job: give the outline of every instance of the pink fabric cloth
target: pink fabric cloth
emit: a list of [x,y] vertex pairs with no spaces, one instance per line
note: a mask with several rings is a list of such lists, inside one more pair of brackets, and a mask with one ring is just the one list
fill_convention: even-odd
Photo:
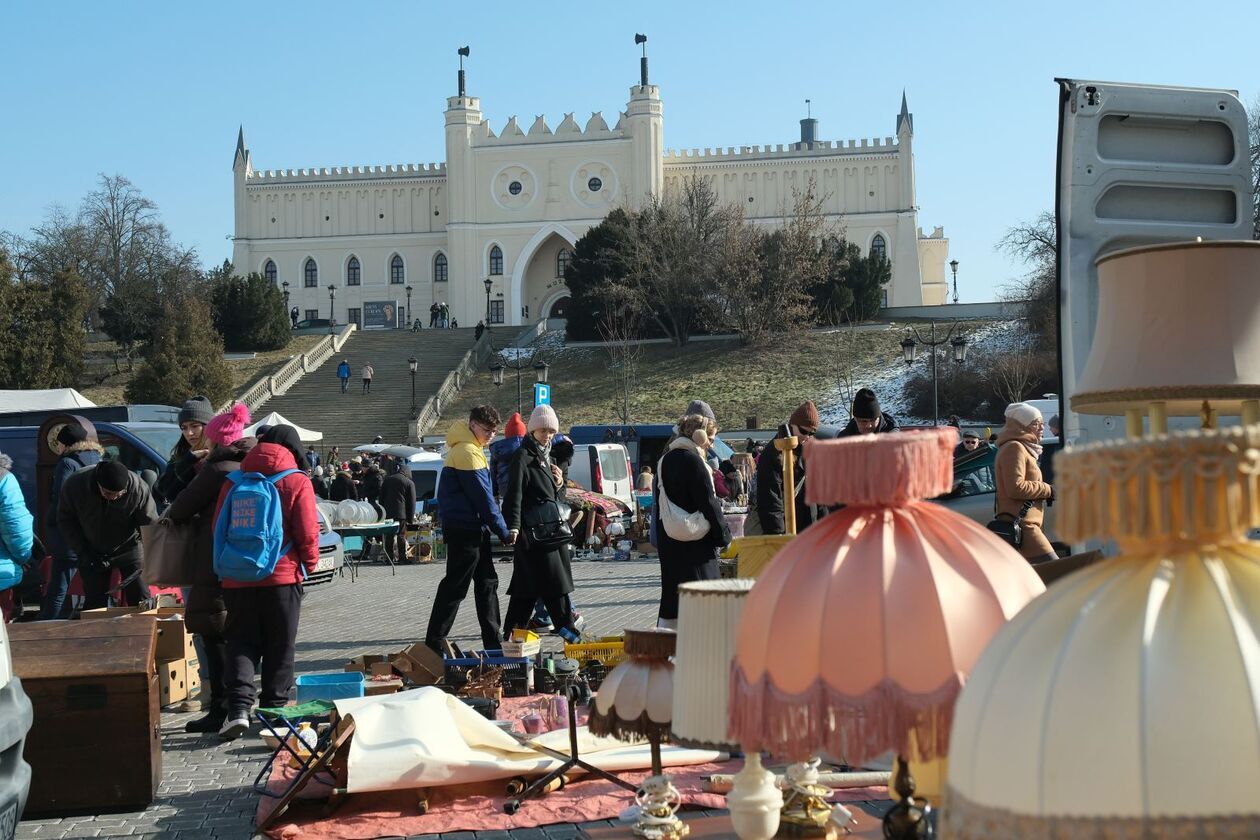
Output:
[[[891,748],[909,755],[912,734],[923,760],[946,755],[954,702],[974,663],[997,630],[1045,587],[1030,566],[989,530],[935,503],[905,500],[906,491],[892,484],[892,477],[924,494],[948,490],[952,475],[952,429],[922,433],[871,436],[810,444],[807,454],[811,502],[832,503],[846,497],[866,506],[846,507],[810,527],[781,550],[754,585],[743,608],[731,678],[730,733],[747,748],[761,747],[796,760],[824,750],[858,765]],[[895,504],[875,504],[880,499],[897,499]]]

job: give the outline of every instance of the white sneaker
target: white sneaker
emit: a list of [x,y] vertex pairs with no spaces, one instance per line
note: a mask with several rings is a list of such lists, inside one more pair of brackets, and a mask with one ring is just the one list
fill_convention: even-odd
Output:
[[233,710],[228,716],[223,725],[219,731],[219,735],[223,740],[228,741],[234,740],[244,734],[249,728],[250,723],[247,712],[241,710]]

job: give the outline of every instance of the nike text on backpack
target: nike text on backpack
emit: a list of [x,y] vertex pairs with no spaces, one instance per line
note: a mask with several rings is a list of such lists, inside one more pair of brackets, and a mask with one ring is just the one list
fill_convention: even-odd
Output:
[[[283,514],[280,495],[275,485],[286,476],[297,473],[298,469],[288,469],[267,477],[257,472],[232,472],[226,476],[232,485],[225,498],[216,523],[214,537],[214,572],[222,579],[244,582],[258,582],[274,574],[279,559],[291,548],[284,540]],[[304,565],[297,563],[302,575],[306,574]]]

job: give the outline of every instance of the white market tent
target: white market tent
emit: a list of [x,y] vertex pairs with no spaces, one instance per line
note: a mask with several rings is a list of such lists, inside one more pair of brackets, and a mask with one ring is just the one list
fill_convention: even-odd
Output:
[[320,432],[308,430],[285,418],[277,412],[272,412],[258,419],[244,430],[243,435],[248,436],[254,435],[258,426],[263,425],[271,426],[284,425],[292,426],[297,432],[300,440],[305,443],[320,441],[325,436]]
[[97,405],[72,388],[41,390],[0,390],[0,411],[11,412],[25,411],[58,410],[93,407]]

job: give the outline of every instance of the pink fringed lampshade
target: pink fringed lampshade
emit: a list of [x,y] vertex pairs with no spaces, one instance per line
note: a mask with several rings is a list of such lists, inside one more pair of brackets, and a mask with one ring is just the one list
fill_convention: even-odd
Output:
[[1045,587],[1033,570],[1016,552],[982,526],[938,504],[922,501],[951,491],[956,431],[944,429],[809,442],[805,455],[809,468],[807,495],[810,504],[848,505],[810,527],[782,549],[753,587],[743,609],[731,674],[729,736],[749,749],[763,748],[788,759],[803,759],[822,751],[858,764],[891,749],[924,761],[946,755],[954,704],[969,671],[995,632]]

